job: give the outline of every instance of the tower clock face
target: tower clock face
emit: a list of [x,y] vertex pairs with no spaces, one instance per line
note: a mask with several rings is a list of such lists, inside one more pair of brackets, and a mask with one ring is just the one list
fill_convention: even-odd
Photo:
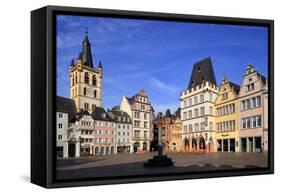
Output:
[[87,91],[88,95],[93,95],[94,94],[94,90],[92,88],[88,88]]

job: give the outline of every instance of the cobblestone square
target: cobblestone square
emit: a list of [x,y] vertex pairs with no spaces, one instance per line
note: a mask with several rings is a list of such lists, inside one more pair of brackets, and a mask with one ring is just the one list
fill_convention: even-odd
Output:
[[260,167],[267,167],[267,153],[232,153],[228,152],[222,153],[218,153],[198,154],[168,153],[168,156],[172,158],[174,165],[173,167],[159,167],[151,168],[143,167],[143,163],[157,154],[155,153],[129,154],[124,154],[78,158],[62,159],[57,159],[57,179],[64,179],[87,178],[108,177],[119,176],[142,175],[163,174],[168,173],[189,172],[202,171],[221,170],[245,168]]

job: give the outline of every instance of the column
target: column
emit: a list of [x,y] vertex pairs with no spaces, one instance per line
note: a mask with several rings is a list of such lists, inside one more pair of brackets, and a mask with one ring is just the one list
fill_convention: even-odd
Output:
[[247,152],[251,151],[249,149],[249,140],[247,136],[246,139],[246,152]]
[[230,152],[230,139],[226,139],[228,140],[228,152]]
[[63,149],[63,156],[64,158],[68,158],[68,142],[65,142]]
[[224,142],[222,138],[221,141],[221,152],[224,152]]
[[253,152],[255,152],[255,137],[253,137]]
[[80,142],[76,142],[75,147],[76,148],[75,151],[75,157],[80,157]]

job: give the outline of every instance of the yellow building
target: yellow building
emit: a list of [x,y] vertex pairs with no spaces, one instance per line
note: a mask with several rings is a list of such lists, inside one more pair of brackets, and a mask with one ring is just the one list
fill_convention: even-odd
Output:
[[215,136],[217,143],[217,151],[226,152],[235,152],[239,151],[239,138],[238,121],[239,123],[238,116],[238,109],[239,104],[238,97],[240,89],[240,86],[236,84],[231,82],[224,76],[221,83],[217,97],[215,103],[216,117],[215,115],[216,132]]

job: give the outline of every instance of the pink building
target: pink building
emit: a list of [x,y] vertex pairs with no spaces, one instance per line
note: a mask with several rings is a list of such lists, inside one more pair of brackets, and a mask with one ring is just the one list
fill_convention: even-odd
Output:
[[94,120],[94,126],[95,126],[93,150],[93,155],[101,155],[114,154],[116,153],[115,138],[115,123],[114,121],[102,107],[95,107],[95,108],[91,114],[91,115]]
[[243,81],[241,86],[239,103],[240,105],[240,109],[238,126],[240,130],[240,152],[258,152],[267,151],[267,145],[268,141],[267,136],[267,125],[264,123],[267,122],[267,106],[267,102],[264,102],[266,98],[267,94],[266,78],[260,74],[254,69],[253,65],[249,64],[243,77]]

